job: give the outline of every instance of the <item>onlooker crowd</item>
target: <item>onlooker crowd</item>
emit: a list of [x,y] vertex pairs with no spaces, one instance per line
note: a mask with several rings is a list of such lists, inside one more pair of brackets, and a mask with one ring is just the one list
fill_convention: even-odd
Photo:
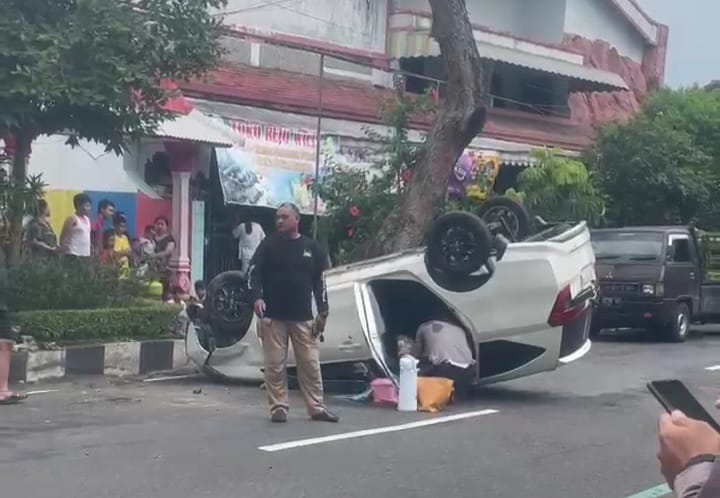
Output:
[[73,197],[74,214],[65,219],[59,238],[55,233],[50,222],[51,215],[48,204],[45,200],[38,200],[35,214],[25,226],[24,244],[26,257],[34,259],[60,258],[65,260],[84,261],[93,259],[101,264],[114,266],[118,271],[120,278],[129,278],[132,272],[139,277],[158,280],[162,285],[162,297],[164,301],[170,300],[173,294],[170,284],[169,260],[176,247],[175,241],[170,231],[170,222],[165,216],[158,216],[153,225],[146,226],[142,236],[133,240],[128,233],[128,221],[125,214],[117,211],[114,203],[106,198],[99,202],[96,216],[91,221],[92,201],[87,194],[81,193]]

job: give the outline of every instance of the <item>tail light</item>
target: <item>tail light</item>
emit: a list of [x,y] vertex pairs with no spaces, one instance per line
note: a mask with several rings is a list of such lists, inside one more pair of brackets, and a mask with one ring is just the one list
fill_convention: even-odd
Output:
[[548,324],[553,327],[563,326],[575,320],[587,309],[589,300],[580,295],[574,300],[571,294],[571,287],[568,285],[559,292],[549,316],[548,320]]

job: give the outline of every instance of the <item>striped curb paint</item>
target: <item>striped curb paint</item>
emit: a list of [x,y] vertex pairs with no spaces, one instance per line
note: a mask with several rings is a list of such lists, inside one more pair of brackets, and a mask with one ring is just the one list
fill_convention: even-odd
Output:
[[43,380],[59,379],[71,375],[100,375],[117,377],[143,375],[154,372],[174,370],[189,365],[189,361],[185,356],[184,340],[158,340],[154,341],[119,342],[93,345],[71,346],[59,350],[39,351],[21,351],[13,353],[10,372],[10,381],[31,383]]

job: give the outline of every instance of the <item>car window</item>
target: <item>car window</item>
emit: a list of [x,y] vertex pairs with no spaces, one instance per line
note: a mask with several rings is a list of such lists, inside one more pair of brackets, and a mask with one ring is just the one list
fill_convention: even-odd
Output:
[[664,238],[662,232],[613,231],[602,232],[592,232],[592,245],[597,261],[625,259],[627,260],[648,261],[660,259],[663,253]]
[[691,262],[692,260],[691,256],[690,243],[689,239],[685,238],[671,238],[672,256],[672,261],[678,263],[682,263]]

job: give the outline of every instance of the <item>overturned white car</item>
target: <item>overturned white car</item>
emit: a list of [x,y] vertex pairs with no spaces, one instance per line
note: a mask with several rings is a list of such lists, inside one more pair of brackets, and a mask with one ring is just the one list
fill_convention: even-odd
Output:
[[[413,337],[420,324],[436,317],[430,315],[441,306],[449,317],[465,330],[476,359],[476,382],[484,384],[507,380],[551,370],[580,358],[590,350],[589,330],[595,289],[594,255],[586,223],[550,227],[521,242],[510,243],[500,235],[493,236],[486,223],[473,214],[457,212],[444,215],[436,220],[425,247],[332,269],[326,275],[330,309],[324,340],[319,345],[323,368],[363,363],[396,381],[398,372],[397,339],[400,335]],[[252,309],[246,298],[246,283],[236,271],[219,275],[209,284],[205,318],[193,317],[194,325],[187,328],[186,349],[188,357],[210,374],[235,379],[253,380],[262,378],[263,356]],[[291,352],[288,365],[295,365]]]

